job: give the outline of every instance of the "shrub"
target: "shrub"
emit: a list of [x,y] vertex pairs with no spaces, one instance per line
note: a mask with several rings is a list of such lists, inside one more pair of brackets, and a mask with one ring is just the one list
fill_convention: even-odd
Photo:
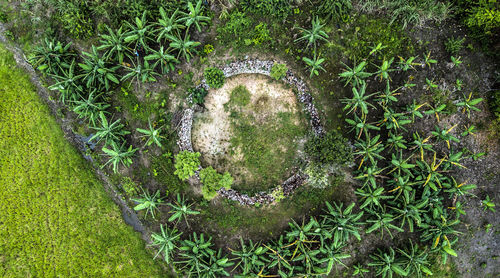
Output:
[[320,0],[321,5],[318,6],[317,14],[321,15],[324,19],[328,20],[341,21],[347,21],[352,8],[352,0]]
[[238,42],[242,41],[242,37],[246,34],[252,33],[249,31],[252,25],[252,19],[244,14],[246,13],[241,12],[237,10],[233,10],[229,15],[229,17],[225,24],[220,24],[217,30],[218,35],[222,41],[233,44],[233,45]]
[[352,153],[350,148],[347,144],[347,140],[338,132],[334,130],[329,132],[322,137],[315,137],[308,141],[305,146],[305,151],[314,161],[322,163],[333,163],[344,164],[352,159]]
[[174,165],[176,169],[174,173],[182,180],[185,180],[194,175],[196,170],[198,170],[200,164],[199,157],[202,155],[198,152],[190,152],[186,150],[179,153],[175,156],[175,165]]
[[313,162],[308,164],[305,170],[305,173],[309,176],[308,180],[308,184],[313,187],[321,189],[325,188],[329,186],[329,181],[328,177],[329,175],[329,171],[328,166],[320,165],[316,163]]
[[240,4],[244,12],[249,12],[254,13],[260,15],[272,15],[273,17],[286,18],[291,11],[290,0],[240,0]]
[[208,85],[212,88],[221,88],[223,85],[225,81],[225,77],[223,72],[219,69],[214,67],[207,67],[204,72],[204,76]]
[[286,64],[280,64],[274,63],[271,69],[271,74],[270,72],[271,77],[275,79],[276,80],[281,80],[286,74],[288,70]]
[[203,50],[206,55],[207,55],[213,52],[214,48],[214,46],[210,44],[205,44]]
[[270,33],[270,32],[266,23],[261,23],[254,27],[254,36],[253,40],[252,40],[255,45],[260,45],[271,40]]
[[223,187],[229,189],[233,183],[233,179],[231,175],[227,172],[222,175],[218,173],[215,169],[210,166],[205,168],[200,171],[200,176],[202,183],[202,194],[205,199],[210,200],[214,198],[217,194],[217,190]]
[[445,43],[445,48],[448,53],[452,55],[456,55],[463,47],[463,43],[465,42],[465,38],[461,38],[450,37]]
[[188,89],[188,92],[191,94],[193,103],[201,105],[203,105],[205,101],[204,97],[208,94],[207,90],[202,87],[198,87],[200,88],[192,88]]

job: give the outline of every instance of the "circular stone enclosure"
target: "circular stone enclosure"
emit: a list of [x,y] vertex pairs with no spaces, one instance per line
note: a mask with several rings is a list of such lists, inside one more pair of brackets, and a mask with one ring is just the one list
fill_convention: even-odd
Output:
[[204,167],[211,166],[221,173],[227,171],[235,178],[233,189],[254,193],[267,190],[280,184],[291,176],[295,160],[302,155],[302,149],[307,132],[310,128],[296,95],[288,85],[262,74],[238,74],[226,79],[225,84],[219,89],[210,89],[204,103],[205,109],[201,112],[196,112],[194,116],[191,137],[194,150],[202,154],[201,159]]

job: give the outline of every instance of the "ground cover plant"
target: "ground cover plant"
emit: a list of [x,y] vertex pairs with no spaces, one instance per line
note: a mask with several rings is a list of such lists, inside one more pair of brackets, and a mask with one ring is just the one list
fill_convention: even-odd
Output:
[[[0,14],[8,29],[6,35],[25,45],[27,57],[52,92],[61,114],[81,135],[92,163],[106,171],[126,200],[151,232],[151,246],[157,249],[155,259],[164,261],[180,275],[191,277],[469,277],[498,276],[498,214],[496,210],[498,174],[498,134],[496,58],[498,3],[490,1],[391,0],[293,1],[222,0],[206,1],[131,1],[93,4],[86,7],[72,1],[31,1]],[[271,60],[270,69],[256,68],[254,73],[230,76],[235,61]],[[305,83],[294,86],[288,78],[302,79]],[[253,198],[257,200],[271,198],[271,202],[241,202]],[[36,23],[44,18],[50,23],[43,27]],[[121,15],[107,10],[123,8]],[[292,187],[283,186],[291,175]],[[53,12],[46,7],[51,4],[58,8]],[[308,112],[313,104],[318,114]],[[41,38],[34,48],[33,37]],[[297,92],[305,86],[308,94]],[[32,27],[22,17],[32,19]]]
[[165,272],[151,258],[138,234],[125,224],[119,210],[107,195],[92,169],[73,147],[64,138],[59,126],[52,117],[47,107],[38,96],[26,73],[17,68],[11,53],[0,44],[0,87],[3,99],[1,106],[2,114],[0,118],[1,172],[1,209],[0,218],[2,223],[0,247],[2,255],[2,266],[0,272],[5,277],[28,276],[48,277],[60,275],[109,276],[117,275],[125,277],[133,277],[141,275],[158,276]]

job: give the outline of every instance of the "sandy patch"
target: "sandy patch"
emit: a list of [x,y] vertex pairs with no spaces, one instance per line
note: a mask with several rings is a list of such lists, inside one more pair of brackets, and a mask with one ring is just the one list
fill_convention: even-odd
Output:
[[[227,79],[223,87],[219,89],[210,89],[208,94],[205,99],[205,111],[195,114],[193,122],[192,135],[192,142],[194,150],[200,152],[205,163],[215,168],[219,171],[230,171],[237,183],[240,175],[249,176],[245,168],[237,167],[232,162],[238,161],[242,159],[242,154],[237,150],[230,153],[232,131],[230,113],[225,111],[224,104],[229,102],[231,93],[236,87],[241,85],[245,86],[250,93],[250,103],[241,109],[241,112],[254,117],[257,125],[265,123],[272,119],[280,112],[293,112],[295,116],[292,121],[297,124],[300,122],[298,107],[296,97],[292,89],[279,82],[275,82],[270,78],[264,75],[256,74],[242,74]],[[277,148],[287,148],[278,144]]]

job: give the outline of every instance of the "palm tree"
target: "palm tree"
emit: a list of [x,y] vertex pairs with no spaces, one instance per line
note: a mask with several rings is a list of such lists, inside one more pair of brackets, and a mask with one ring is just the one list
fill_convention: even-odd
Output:
[[358,140],[361,136],[362,134],[364,130],[365,134],[370,130],[380,130],[380,128],[370,123],[366,123],[366,116],[362,118],[364,119],[359,118],[355,113],[354,116],[354,120],[347,118],[345,120],[347,123],[353,126],[353,129],[356,129],[357,137]]
[[170,47],[177,50],[178,51],[177,60],[182,55],[186,60],[188,63],[190,59],[197,52],[196,47],[200,45],[200,42],[190,41],[189,35],[186,31],[186,34],[182,40],[178,34],[177,36],[171,35],[166,35],[166,36],[170,41],[171,39],[170,46]]
[[319,250],[325,257],[320,260],[317,264],[327,263],[326,269],[320,269],[315,271],[321,272],[317,274],[325,275],[329,275],[333,268],[334,264],[338,263],[346,267],[348,267],[340,260],[350,258],[351,256],[350,254],[342,253],[342,249],[345,247],[346,243],[334,242],[331,243],[322,245]]
[[319,223],[312,217],[306,225],[303,220],[301,225],[297,224],[293,219],[289,224],[291,231],[287,232],[286,236],[289,243],[288,247],[291,247],[295,246],[291,259],[292,261],[301,262],[306,274],[311,274],[313,270],[314,264],[318,261],[316,257],[321,251],[312,249],[311,244],[319,242],[316,238],[320,236],[320,232],[318,231]]
[[135,22],[131,23],[129,22],[125,22],[130,30],[125,34],[124,42],[128,43],[132,43],[135,51],[136,56],[138,55],[138,51],[143,47],[145,51],[151,50],[150,43],[153,42],[152,25],[148,24],[146,16],[146,11],[144,11],[140,20],[137,16],[135,19]]
[[174,70],[175,66],[175,64],[179,63],[179,62],[174,56],[169,54],[169,50],[164,50],[163,46],[162,45],[158,51],[154,50],[152,50],[152,54],[148,55],[143,58],[147,61],[153,60],[152,68],[155,69],[159,66],[160,67],[160,71],[163,75],[171,71],[169,70]]
[[118,61],[118,63],[123,64],[125,56],[131,59],[131,49],[127,45],[125,41],[125,34],[122,29],[124,27],[122,26],[115,32],[111,28],[106,25],[106,29],[109,34],[100,34],[101,39],[100,41],[101,45],[96,50],[105,50],[103,57],[109,60]]
[[343,210],[343,204],[338,205],[335,201],[332,206],[329,202],[325,202],[327,207],[326,214],[323,215],[323,223],[329,233],[333,235],[334,243],[336,245],[340,243],[345,243],[349,241],[351,235],[355,237],[360,241],[361,237],[358,231],[359,227],[358,226],[364,224],[358,220],[364,215],[362,211],[358,213],[351,213],[356,203],[352,203]]
[[434,107],[429,104],[428,105],[431,109],[427,111],[424,111],[424,114],[428,115],[430,114],[434,114],[438,122],[440,121],[439,114],[440,113],[446,108],[446,104],[442,104],[436,107]]
[[124,166],[128,167],[133,163],[131,158],[134,154],[137,149],[133,149],[131,144],[127,150],[125,147],[125,141],[119,147],[116,142],[112,141],[110,145],[111,145],[111,150],[103,146],[102,151],[111,158],[102,166],[104,167],[110,163],[113,165],[113,169],[114,173],[118,173],[118,167],[120,163]]
[[80,99],[73,102],[74,106],[73,107],[73,111],[77,114],[79,118],[84,118],[88,120],[92,127],[96,127],[96,121],[98,120],[100,113],[104,113],[105,111],[110,105],[104,102],[99,102],[98,100],[101,94],[96,94],[96,90],[92,90],[86,99],[80,95]]
[[377,248],[378,253],[369,255],[372,261],[368,263],[368,266],[374,267],[376,271],[376,275],[378,276],[382,275],[382,277],[392,278],[394,273],[403,276],[409,275],[402,265],[401,261],[396,259],[395,255],[395,251],[389,246],[389,252],[384,252]]
[[131,133],[123,129],[124,125],[120,123],[120,119],[117,120],[111,123],[109,123],[104,114],[105,113],[100,111],[99,116],[101,120],[100,123],[101,125],[97,127],[92,127],[96,132],[88,141],[92,141],[97,138],[97,143],[104,139],[104,145],[109,145],[114,142],[115,143],[121,141],[125,135]]
[[429,275],[433,274],[428,267],[430,264],[427,259],[428,255],[427,248],[421,249],[418,245],[414,245],[410,238],[410,247],[404,250],[397,248],[398,253],[402,255],[400,261],[405,268],[405,272],[412,277],[422,278],[424,274]]
[[391,154],[392,158],[391,163],[394,168],[386,174],[389,174],[397,170],[397,176],[401,176],[402,174],[403,173],[412,177],[413,177],[413,173],[409,170],[413,168],[417,165],[413,164],[407,162],[412,158],[412,155],[411,155],[405,159],[402,154],[402,150],[401,149],[398,156],[397,156],[393,153]]
[[185,199],[179,194],[177,194],[177,199],[173,204],[168,202],[168,206],[170,206],[172,210],[168,213],[172,213],[172,216],[167,220],[170,222],[175,221],[179,222],[183,217],[185,221],[187,226],[189,227],[188,221],[187,220],[187,216],[190,215],[196,215],[200,214],[200,212],[192,209],[190,208],[195,204],[191,203],[191,204],[187,203]]
[[392,59],[386,60],[384,58],[382,65],[380,66],[375,65],[378,69],[379,70],[374,73],[375,74],[379,75],[380,79],[380,80],[385,79],[389,81],[391,79],[389,75],[389,73],[396,70],[397,69],[391,69],[391,66],[394,60],[394,58],[390,58]]
[[389,137],[387,140],[388,145],[392,150],[393,148],[397,151],[398,150],[406,150],[407,148],[406,143],[408,142],[404,139],[403,135],[400,135],[392,133],[392,131],[389,131]]
[[383,93],[382,91],[377,97],[377,100],[381,102],[382,106],[386,106],[384,107],[390,106],[392,102],[396,102],[399,100],[395,97],[398,95],[400,95],[400,93],[396,93],[402,88],[400,87],[394,90],[391,90],[390,86],[390,82],[387,78],[386,83],[386,87]]
[[381,123],[385,125],[386,129],[394,129],[395,133],[396,132],[400,129],[407,131],[406,130],[403,126],[411,123],[412,121],[406,117],[404,113],[398,113],[394,112],[392,108],[383,106],[384,112],[384,118]]
[[416,56],[412,56],[407,59],[405,59],[400,56],[399,57],[400,61],[398,62],[398,66],[399,64],[401,70],[406,72],[407,71],[411,69],[415,70],[415,67],[413,66],[420,65],[420,63],[418,63],[412,62],[417,58]]
[[466,184],[466,182],[464,182],[460,184],[457,183],[454,177],[451,177],[451,182],[443,182],[443,187],[447,189],[443,191],[450,194],[450,198],[457,198],[455,197],[470,195],[476,197],[475,195],[468,191],[476,189],[478,187],[474,184]]
[[112,66],[108,65],[102,57],[98,53],[97,49],[93,44],[92,49],[92,53],[83,52],[83,63],[78,63],[83,72],[78,78],[82,78],[82,81],[86,83],[87,88],[100,88],[104,84],[106,90],[110,90],[110,81],[116,84],[120,83],[114,74],[116,70],[120,66]]
[[187,28],[186,33],[190,32],[189,31],[189,29],[193,23],[196,27],[198,32],[201,32],[201,26],[207,25],[210,21],[210,17],[204,16],[203,15],[202,0],[198,0],[196,6],[195,6],[189,1],[187,4],[188,9],[188,13],[184,12],[181,12],[182,17],[177,20],[177,22],[182,22]]
[[453,235],[463,234],[453,228],[461,222],[457,219],[450,221],[441,215],[441,220],[431,219],[427,222],[423,222],[420,226],[422,229],[421,239],[424,241],[432,241],[432,249],[437,248],[441,240],[446,244],[447,249],[445,251],[449,249],[451,253],[451,243],[449,237]]
[[270,246],[263,244],[263,246],[267,248],[270,262],[267,268],[270,269],[277,269],[277,273],[282,277],[293,277],[293,272],[294,268],[291,264],[291,260],[292,254],[291,250],[285,245],[284,241],[284,237],[282,234],[277,241],[272,241]]
[[319,70],[322,70],[326,72],[326,71],[321,64],[326,60],[324,58],[320,58],[315,55],[314,54],[314,58],[312,59],[305,57],[302,58],[302,59],[307,65],[310,69],[310,78],[314,77],[312,76],[314,75],[318,76],[319,74]]
[[158,147],[162,147],[161,142],[160,142],[163,137],[160,134],[161,129],[162,127],[157,128],[159,129],[155,129],[151,123],[151,119],[148,119],[148,121],[149,129],[145,129],[137,128],[136,131],[143,134],[142,138],[143,137],[147,137],[147,142],[146,140],[145,146],[149,146],[153,143],[155,143]]
[[420,157],[423,162],[424,158],[424,150],[431,151],[433,150],[432,145],[427,143],[431,136],[429,136],[423,140],[418,131],[414,133],[413,134],[414,141],[412,142],[415,146],[411,149],[416,148],[418,148],[420,152]]
[[347,69],[343,72],[338,75],[346,80],[346,82],[344,86],[352,82],[353,87],[361,85],[361,81],[371,76],[373,74],[371,73],[365,72],[364,69],[366,65],[366,61],[362,61],[359,65],[354,64],[352,68],[343,63],[342,63]]
[[419,201],[415,201],[415,191],[413,191],[405,198],[406,202],[398,202],[396,206],[390,206],[391,210],[395,213],[395,219],[401,218],[401,223],[400,228],[403,228],[407,222],[409,229],[410,233],[414,231],[414,225],[420,226],[422,219],[421,214],[428,211],[423,209],[428,205],[428,199],[426,198]]
[[437,161],[437,156],[435,151],[434,153],[432,162],[430,165],[424,160],[420,161],[416,161],[416,165],[418,166],[418,170],[419,176],[416,178],[422,183],[424,187],[427,185],[435,191],[438,191],[436,184],[441,188],[441,181],[444,177],[441,170],[439,169],[442,164],[445,160],[445,157]]
[[376,93],[366,95],[366,83],[363,81],[361,81],[361,87],[357,88],[353,86],[352,88],[353,96],[352,98],[341,99],[341,103],[342,102],[346,104],[343,109],[344,111],[348,109],[347,115],[348,114],[354,111],[355,113],[358,108],[361,110],[362,117],[365,117],[368,113],[368,107],[372,107],[374,108],[376,107],[367,101],[372,96]]
[[150,245],[158,247],[158,250],[154,257],[154,259],[161,254],[162,254],[167,264],[169,264],[172,262],[172,258],[174,254],[174,250],[177,248],[177,244],[182,233],[178,232],[177,229],[171,229],[166,225],[160,224],[161,233],[152,233],[151,238],[152,244]]
[[435,126],[435,131],[432,131],[431,134],[435,136],[439,139],[446,142],[447,144],[448,149],[450,149],[450,142],[452,141],[457,143],[461,141],[450,133],[457,125],[456,123],[455,125],[446,130],[447,129],[441,129],[437,126]]
[[368,167],[364,167],[360,175],[356,176],[355,179],[362,179],[365,181],[364,182],[362,186],[363,189],[366,185],[366,184],[370,183],[373,189],[377,188],[376,179],[379,178],[388,178],[380,174],[387,169],[387,167],[383,168],[378,168],[377,163],[375,163]]
[[172,13],[168,16],[167,14],[163,8],[162,6],[159,10],[160,16],[156,25],[158,27],[156,31],[158,33],[157,36],[157,41],[158,43],[162,41],[162,40],[169,39],[167,35],[171,35],[175,32],[177,33],[179,30],[184,28],[185,27],[181,24],[177,24],[179,10],[177,9]]
[[314,48],[314,52],[312,53],[316,54],[316,46],[318,41],[323,41],[327,42],[329,37],[324,30],[322,30],[325,25],[321,25],[321,24],[318,17],[312,19],[312,26],[311,30],[309,30],[299,27],[298,28],[302,33],[303,35],[299,38],[294,41],[296,42],[305,41],[307,42],[306,49],[306,50],[312,45]]
[[423,114],[419,111],[418,110],[422,107],[428,103],[419,104],[417,105],[415,100],[413,100],[413,102],[411,105],[407,106],[407,114],[408,112],[411,116],[412,122],[413,124],[415,121],[415,116],[417,116],[419,118],[423,118]]
[[384,191],[384,187],[379,187],[374,190],[370,187],[367,187],[367,189],[362,189],[360,188],[355,191],[355,194],[361,196],[361,200],[364,200],[363,204],[360,206],[360,210],[368,206],[371,210],[372,209],[376,206],[377,207],[382,208],[382,206],[381,201],[393,198],[392,196],[383,195]]

